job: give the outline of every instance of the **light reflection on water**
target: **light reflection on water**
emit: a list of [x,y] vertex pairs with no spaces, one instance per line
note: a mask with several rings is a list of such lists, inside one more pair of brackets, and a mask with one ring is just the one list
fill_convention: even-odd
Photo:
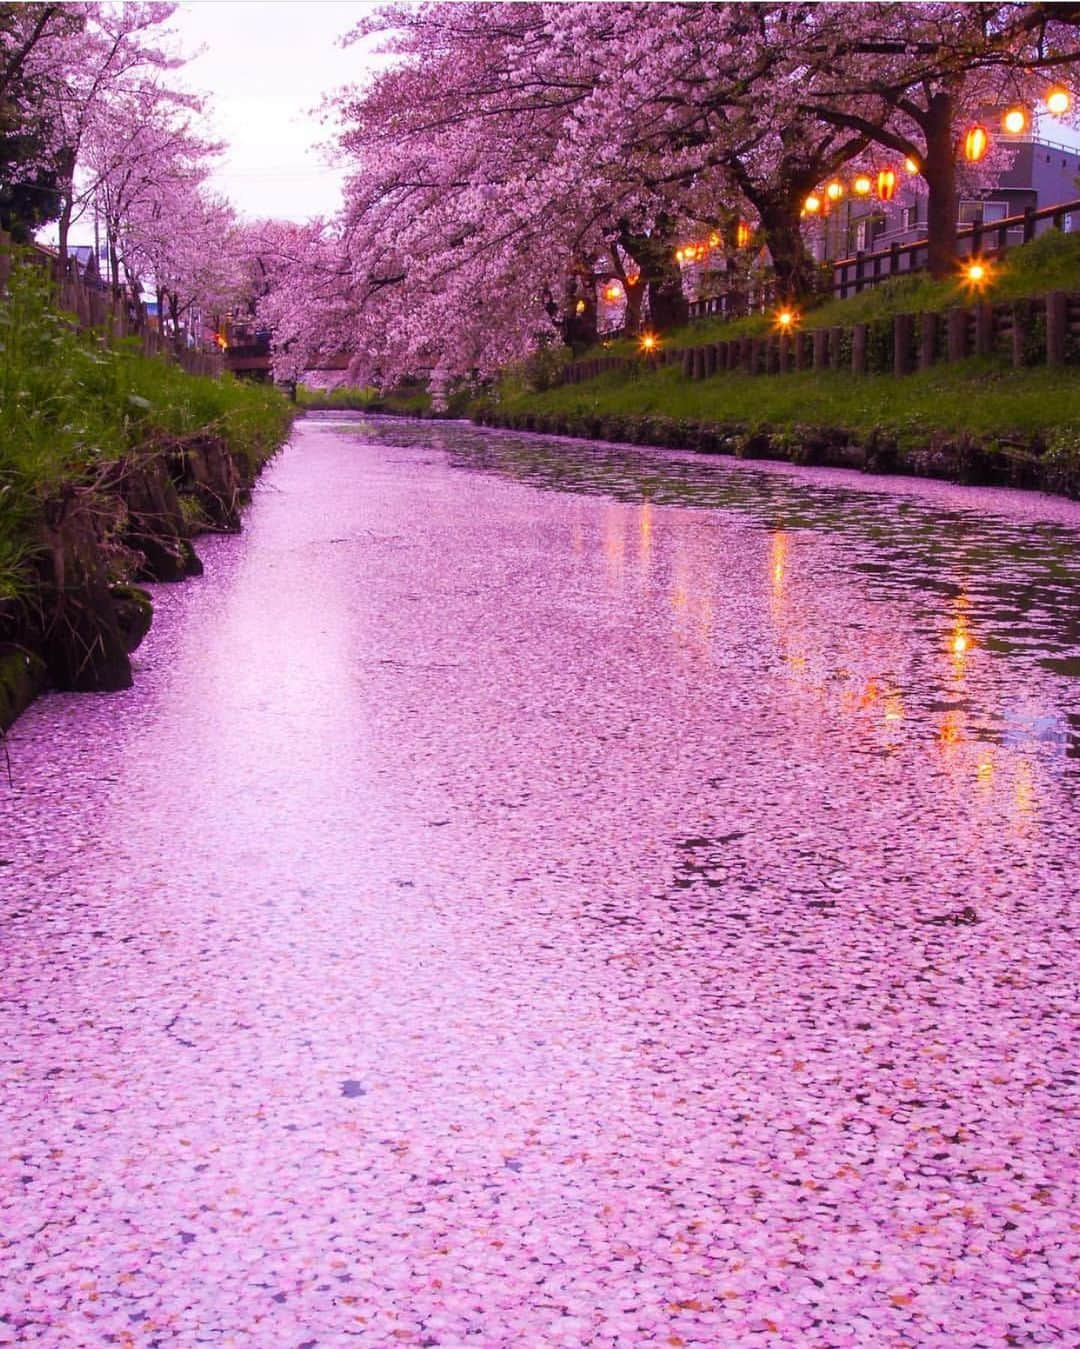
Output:
[[[957,703],[940,710],[943,741],[990,734],[1010,745],[1027,743],[1041,754],[1080,756],[1080,712],[1076,692],[1080,669],[1080,506],[1030,494],[972,490],[889,478],[881,491],[851,484],[852,474],[743,465],[736,461],[505,433],[495,435],[460,426],[425,425],[422,433],[459,467],[497,472],[545,490],[606,495],[635,507],[632,518],[605,507],[603,549],[610,585],[623,585],[628,531],[638,534],[639,579],[646,575],[653,546],[653,512],[661,504],[721,512],[704,518],[717,528],[725,516],[748,517],[768,534],[773,618],[784,616],[789,642],[794,621],[802,633],[802,648],[786,656],[798,669],[828,661],[838,641],[853,642],[845,657],[861,667],[884,635],[865,631],[857,604],[885,610],[892,601],[904,604],[908,623],[947,653],[947,662],[929,662],[929,652],[907,655],[918,675],[907,695],[912,706]],[[674,532],[670,604],[680,614],[696,603],[698,632],[710,631],[716,563],[706,542],[691,566],[686,532]],[[983,668],[976,709],[964,692],[964,673],[988,656],[1014,658],[1010,687],[1025,687],[1017,669],[1029,668],[1035,686],[1026,694],[994,699],[995,679]],[[840,576],[846,578],[851,607],[815,605],[814,590]],[[418,433],[415,425],[379,423],[379,441],[409,445]],[[879,673],[893,689],[893,709],[901,697],[900,672],[884,666]]]

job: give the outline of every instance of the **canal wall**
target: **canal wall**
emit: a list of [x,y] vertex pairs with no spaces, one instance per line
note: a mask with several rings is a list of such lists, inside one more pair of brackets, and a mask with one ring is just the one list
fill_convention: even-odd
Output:
[[6,729],[42,689],[112,691],[131,686],[130,656],[151,626],[153,601],[140,581],[180,581],[203,571],[193,541],[201,533],[237,533],[252,486],[267,458],[236,451],[220,436],[203,433],[130,454],[104,465],[96,481],[64,483],[41,502],[29,527],[34,553],[24,593],[13,599],[0,599],[0,730]]
[[918,447],[902,445],[894,434],[881,428],[866,432],[816,425],[755,426],[739,423],[628,413],[607,414],[567,411],[507,410],[485,405],[475,410],[472,419],[480,425],[523,431],[756,459],[784,461],[798,465],[848,468],[869,472],[924,476],[968,485],[1003,486],[1039,490],[1080,500],[1080,455],[1049,448],[1042,434],[1019,437],[982,437],[969,433],[934,432]]

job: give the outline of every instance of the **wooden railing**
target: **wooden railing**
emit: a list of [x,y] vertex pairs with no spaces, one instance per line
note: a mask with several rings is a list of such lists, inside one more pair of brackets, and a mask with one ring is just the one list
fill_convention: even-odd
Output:
[[[959,229],[956,238],[956,257],[999,257],[1010,248],[1031,242],[1039,234],[1050,228],[1064,231],[1067,223],[1072,227],[1072,216],[1080,223],[1080,200],[1073,200],[1037,210],[1028,208],[1022,213],[991,222],[973,224]],[[925,238],[906,244],[893,243],[887,248],[867,253],[861,252],[833,262],[833,294],[842,299],[892,277],[926,269],[928,261],[928,242]]]
[[[1051,228],[1063,231],[1080,227],[1080,198],[1036,210],[1029,208],[1021,213],[995,221],[960,227],[956,237],[957,257],[998,257],[1010,248],[1030,242],[1039,234]],[[869,252],[861,251],[831,263],[833,273],[832,294],[839,298],[848,298],[893,277],[924,270],[928,263],[928,240],[924,238],[905,244],[893,243],[889,247]],[[689,315],[691,321],[713,316],[738,317],[767,308],[775,299],[767,285],[760,285],[748,292],[732,293],[690,302]]]

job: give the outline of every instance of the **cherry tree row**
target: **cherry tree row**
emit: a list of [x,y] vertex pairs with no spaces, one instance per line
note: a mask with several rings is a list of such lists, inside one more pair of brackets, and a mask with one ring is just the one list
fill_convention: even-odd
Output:
[[707,238],[710,258],[731,277],[752,260],[767,261],[780,294],[797,301],[813,291],[817,275],[801,219],[807,197],[840,172],[877,172],[884,160],[913,169],[928,200],[931,267],[940,276],[953,264],[956,189],[978,190],[1008,158],[1000,149],[969,165],[961,152],[963,136],[992,106],[1037,104],[1052,83],[1072,88],[1080,52],[1080,5],[895,3],[860,5],[797,2],[753,4],[393,4],[365,17],[348,41],[382,31],[394,62],[363,88],[341,91],[328,101],[341,154],[350,171],[340,220],[296,237],[264,307],[277,332],[280,372],[291,375],[334,352],[352,353],[354,377],[386,382],[422,370],[443,377],[496,368],[556,334],[575,346],[593,340],[601,294],[624,295],[626,328],[664,330],[686,319],[681,241]]

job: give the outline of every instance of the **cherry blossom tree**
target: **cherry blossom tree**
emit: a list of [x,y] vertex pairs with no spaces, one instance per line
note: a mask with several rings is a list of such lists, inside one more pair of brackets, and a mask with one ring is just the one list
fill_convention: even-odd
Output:
[[[35,115],[45,137],[37,167],[43,165],[53,174],[60,195],[59,244],[61,259],[66,259],[70,225],[93,195],[98,184],[86,171],[86,150],[95,139],[100,139],[125,99],[129,108],[146,108],[148,100],[165,96],[157,76],[181,63],[169,49],[162,27],[177,8],[173,3],[148,0],[137,3],[113,4],[97,3],[26,7],[34,12],[8,34],[3,48],[4,80],[30,83],[35,91]],[[174,92],[170,96],[179,101],[184,96]],[[23,164],[24,173],[34,166]]]
[[91,199],[96,218],[104,222],[112,287],[118,292],[121,282],[121,263],[125,264],[129,285],[137,281],[131,264],[138,255],[147,231],[156,240],[169,229],[182,236],[203,216],[201,208],[190,214],[196,191],[209,175],[212,158],[223,150],[223,144],[205,139],[193,124],[193,99],[179,99],[155,81],[144,86],[137,94],[122,94],[110,100],[110,118],[95,122],[87,139],[84,172],[91,185]]

